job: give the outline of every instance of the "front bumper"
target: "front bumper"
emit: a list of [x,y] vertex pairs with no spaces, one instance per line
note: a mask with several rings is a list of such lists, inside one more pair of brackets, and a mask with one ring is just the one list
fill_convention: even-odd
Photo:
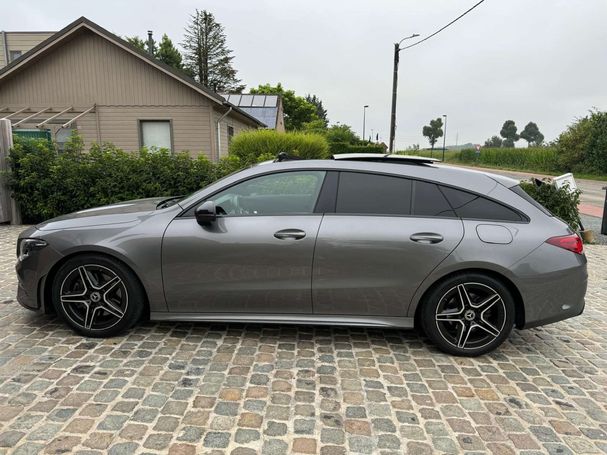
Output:
[[[46,279],[52,266],[58,262],[62,256],[50,245],[32,252],[24,258],[18,258],[15,267],[18,280],[17,297],[17,301],[26,309],[40,313],[45,313],[47,309],[46,306],[45,285]],[[30,228],[20,234],[20,238],[39,238],[38,233],[35,228]]]

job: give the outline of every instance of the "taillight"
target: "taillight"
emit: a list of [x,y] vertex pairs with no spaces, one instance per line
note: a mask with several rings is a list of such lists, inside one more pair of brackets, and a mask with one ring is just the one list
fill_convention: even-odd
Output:
[[569,234],[571,235],[558,236],[549,238],[546,242],[550,244],[567,250],[573,252],[577,254],[583,254],[583,243],[580,237],[576,234]]

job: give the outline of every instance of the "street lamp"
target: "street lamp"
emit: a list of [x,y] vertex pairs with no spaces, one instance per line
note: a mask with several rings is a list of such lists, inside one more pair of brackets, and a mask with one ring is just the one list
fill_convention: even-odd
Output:
[[365,139],[365,135],[366,117],[366,109],[370,106],[368,105],[364,105],[363,108],[363,123],[362,136],[363,142]]
[[393,153],[394,149],[395,132],[396,118],[396,105],[397,93],[398,73],[399,57],[399,53],[402,49],[400,48],[400,44],[404,41],[408,39],[414,38],[419,36],[419,34],[411,34],[413,35],[404,38],[400,41],[398,43],[394,43],[394,57],[393,80],[392,96],[391,117],[389,148],[390,153]]
[[445,159],[445,145],[447,129],[447,115],[445,114],[443,114],[444,120],[444,128],[443,141],[442,160],[444,163]]

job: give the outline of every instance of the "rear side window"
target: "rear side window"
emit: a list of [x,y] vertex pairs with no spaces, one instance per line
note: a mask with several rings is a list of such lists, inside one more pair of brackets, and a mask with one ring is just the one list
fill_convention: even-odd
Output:
[[421,181],[414,181],[413,186],[412,211],[413,215],[424,217],[456,217],[455,213],[452,209],[447,200],[440,190],[437,184]]
[[336,206],[336,213],[396,215],[410,215],[412,181],[407,179],[382,175],[350,172],[340,172]]
[[519,213],[501,204],[478,195],[452,188],[441,186],[441,190],[454,210],[458,217],[463,218],[519,222],[524,220]]
[[510,189],[518,195],[534,206],[545,214],[549,216],[554,216],[549,210],[537,201],[530,196],[521,186],[517,185]]

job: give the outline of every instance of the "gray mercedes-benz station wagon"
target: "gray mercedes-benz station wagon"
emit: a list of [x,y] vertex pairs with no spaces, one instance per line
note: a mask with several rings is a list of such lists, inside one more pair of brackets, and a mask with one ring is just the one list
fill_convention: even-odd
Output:
[[369,155],[338,155],[329,160],[280,160],[263,163],[231,175],[187,197],[137,200],[86,210],[46,221],[21,233],[17,246],[18,300],[26,309],[57,313],[75,330],[85,336],[111,336],[128,329],[144,317],[154,320],[316,324],[408,328],[419,327],[441,350],[458,355],[479,355],[498,347],[514,328],[534,327],[582,314],[587,283],[586,261],[580,239],[569,227],[528,196],[514,180],[496,175],[442,165],[425,158],[373,154]]

